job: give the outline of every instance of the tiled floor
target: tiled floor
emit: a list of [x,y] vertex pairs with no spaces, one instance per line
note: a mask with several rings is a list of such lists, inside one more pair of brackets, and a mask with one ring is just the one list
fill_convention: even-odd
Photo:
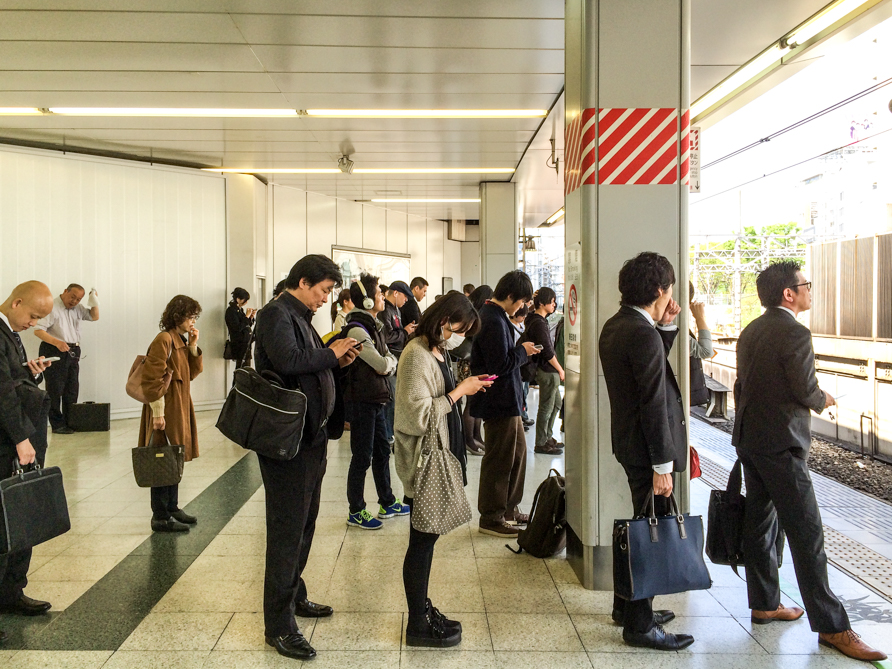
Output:
[[[488,668],[715,667],[739,669],[862,666],[819,646],[806,621],[753,628],[749,620],[744,583],[727,568],[712,566],[713,589],[657,599],[656,605],[679,614],[668,629],[692,633],[698,641],[684,652],[654,654],[623,645],[620,630],[610,620],[611,593],[583,590],[563,556],[547,560],[509,554],[504,540],[478,534],[475,520],[437,542],[430,593],[437,606],[463,623],[463,644],[445,651],[408,649],[403,641],[407,613],[400,571],[408,533],[408,518],[391,519],[379,533],[346,528],[345,478],[349,460],[349,442],[331,444],[321,515],[306,577],[312,600],[333,605],[337,613],[330,619],[298,622],[320,655],[308,665],[319,668]],[[259,488],[209,540],[118,648],[98,650],[0,650],[0,665],[7,667],[57,667],[65,669],[296,667],[300,663],[282,658],[264,644],[261,607],[264,545],[263,488]],[[138,489],[133,482],[129,459],[137,428],[136,421],[118,421],[111,433],[76,435],[55,440],[50,449],[50,463],[63,467],[72,514],[73,531],[35,550],[29,595],[51,599],[57,612],[64,609],[89,590],[93,596],[103,575],[123,567],[132,551],[149,555],[157,548],[149,538],[148,491]],[[199,414],[202,456],[188,465],[181,489],[182,503],[197,497],[244,456],[244,451],[227,443],[213,428],[216,414]],[[863,620],[855,625],[869,643],[892,650],[892,605],[834,569],[830,576],[835,590]],[[563,469],[563,459],[534,455],[530,447],[525,502],[528,507],[536,486],[552,467]],[[785,604],[799,600],[789,559],[783,569]],[[695,512],[705,513],[709,489],[695,482],[691,494]],[[468,496],[476,500],[480,458],[470,458]],[[95,613],[98,626],[115,614],[113,606]],[[370,474],[367,483],[368,500],[375,501]],[[39,634],[35,631],[30,647],[39,647]],[[0,627],[12,624],[4,615]]]

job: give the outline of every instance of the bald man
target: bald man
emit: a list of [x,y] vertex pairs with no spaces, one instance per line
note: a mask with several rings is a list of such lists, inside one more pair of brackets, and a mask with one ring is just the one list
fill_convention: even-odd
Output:
[[[14,468],[13,460],[17,457],[22,465],[43,461],[46,449],[46,427],[49,398],[37,386],[49,364],[43,357],[29,361],[19,333],[33,327],[53,309],[53,297],[47,285],[37,281],[29,281],[16,287],[11,294],[0,306],[0,479],[10,478]],[[31,549],[0,556],[0,612],[31,616],[44,614],[52,607],[49,603],[31,599],[24,594],[31,557]],[[0,642],[6,639],[6,634],[0,631]]]

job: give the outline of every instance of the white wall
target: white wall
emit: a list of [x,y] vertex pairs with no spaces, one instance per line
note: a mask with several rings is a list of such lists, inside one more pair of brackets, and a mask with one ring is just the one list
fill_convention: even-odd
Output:
[[[305,254],[320,253],[330,256],[333,245],[363,248],[368,250],[410,254],[412,276],[404,278],[408,282],[415,276],[424,276],[430,284],[427,298],[421,304],[422,310],[440,293],[443,276],[451,276],[459,290],[462,273],[462,243],[448,240],[446,223],[346,200],[324,196],[289,187],[272,185],[273,272],[269,279],[272,285],[285,277],[293,264]],[[322,334],[331,330],[330,313],[320,311],[314,319],[314,325]]]
[[[47,283],[57,295],[72,281],[98,290],[101,302],[99,322],[82,324],[81,401],[111,402],[113,418],[138,415],[141,406],[124,393],[126,377],[135,356],[144,352],[157,332],[160,316],[169,299],[180,292],[199,300],[204,310],[198,324],[205,356],[203,373],[192,385],[192,396],[198,408],[220,406],[227,390],[221,354],[225,330],[221,322],[228,298],[226,280],[226,222],[224,178],[209,173],[123,161],[6,147],[0,149],[0,293],[2,302],[16,284],[33,278]],[[29,331],[23,338],[29,355],[36,356],[39,342]]]

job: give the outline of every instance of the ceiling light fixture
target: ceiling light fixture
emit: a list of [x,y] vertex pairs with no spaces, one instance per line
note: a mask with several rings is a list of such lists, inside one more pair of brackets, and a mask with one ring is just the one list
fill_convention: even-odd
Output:
[[383,203],[478,203],[482,201],[478,198],[468,198],[464,199],[460,198],[454,198],[452,199],[446,198],[374,198],[370,202]]
[[444,118],[541,118],[547,116],[548,110],[501,110],[475,109],[453,110],[404,110],[396,109],[392,110],[382,109],[310,109],[305,112],[308,117],[341,118],[431,118],[435,119]]
[[76,116],[83,116],[164,117],[298,117],[296,109],[257,109],[213,108],[101,108],[79,107],[52,107],[48,110],[54,114]]
[[866,5],[870,6],[877,4],[876,0],[839,0],[807,20],[804,24],[797,28],[780,43],[793,47],[803,44],[853,12]]
[[562,207],[549,217],[545,222],[545,226],[549,226],[553,225],[562,218],[564,217],[565,213],[564,207]]
[[0,115],[39,115],[43,113],[39,108],[21,107],[0,107]]
[[219,172],[224,173],[263,174],[341,174],[340,168],[241,168],[202,168],[203,171]]
[[[354,168],[353,174],[495,174],[507,174],[514,173],[514,168]],[[201,168],[207,171],[233,173],[248,173],[273,174],[278,173],[285,174],[289,173],[300,174],[339,174],[345,171],[340,168]]]
[[338,161],[338,166],[339,170],[343,173],[352,174],[354,167],[355,163],[346,155],[342,155]]

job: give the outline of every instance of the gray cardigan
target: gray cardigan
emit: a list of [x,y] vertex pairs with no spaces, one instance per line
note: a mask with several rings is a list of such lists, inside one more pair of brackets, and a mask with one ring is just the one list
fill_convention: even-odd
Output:
[[395,402],[394,447],[396,471],[403,484],[405,496],[413,499],[415,495],[414,487],[416,468],[421,450],[428,433],[428,428],[431,420],[435,421],[442,445],[448,450],[450,442],[446,415],[454,408],[446,396],[444,380],[437,360],[427,346],[427,338],[417,337],[409,341],[402,353],[397,371],[397,380]]

